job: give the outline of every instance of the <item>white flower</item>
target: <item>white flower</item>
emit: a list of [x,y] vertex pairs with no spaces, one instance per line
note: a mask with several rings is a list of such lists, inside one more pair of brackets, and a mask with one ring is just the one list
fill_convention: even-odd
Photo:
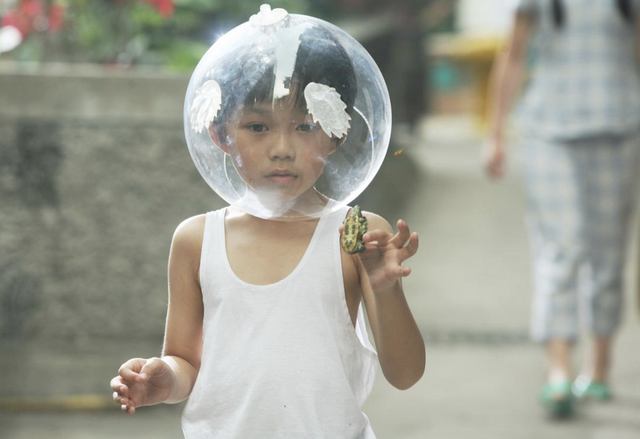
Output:
[[221,95],[221,89],[218,83],[214,80],[208,80],[197,90],[191,106],[190,122],[193,130],[198,133],[201,133],[203,129],[207,129],[218,113],[220,109],[222,100]]
[[323,84],[311,82],[305,87],[304,94],[308,110],[312,116],[314,123],[320,123],[321,127],[329,137],[334,136],[341,139],[349,131],[351,118],[345,110],[347,106],[341,99],[340,94],[333,88]]
[[260,12],[251,16],[249,21],[252,25],[257,26],[263,26],[265,27],[274,26],[284,20],[288,16],[288,12],[284,9],[280,8],[273,9],[272,11],[270,5],[266,4],[262,4],[260,8]]

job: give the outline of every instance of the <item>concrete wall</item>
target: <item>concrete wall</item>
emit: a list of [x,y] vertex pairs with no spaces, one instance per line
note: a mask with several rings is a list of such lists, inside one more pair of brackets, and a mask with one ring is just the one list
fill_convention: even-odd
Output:
[[35,70],[26,70],[5,63],[0,69],[0,334],[12,337],[28,336],[35,337],[155,336],[162,333],[166,303],[166,263],[172,233],[180,221],[192,215],[221,207],[223,203],[200,177],[190,159],[182,131],[182,103],[189,77],[143,72],[109,72],[93,66],[49,66]]

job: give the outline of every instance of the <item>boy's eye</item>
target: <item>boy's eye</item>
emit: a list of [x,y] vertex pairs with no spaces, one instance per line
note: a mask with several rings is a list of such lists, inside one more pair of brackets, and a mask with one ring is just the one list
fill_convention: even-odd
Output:
[[318,129],[318,125],[313,123],[304,123],[300,125],[297,128],[298,131],[306,132],[310,132],[314,131]]
[[252,123],[245,126],[250,131],[254,133],[262,133],[268,131],[268,127],[265,125],[261,123]]

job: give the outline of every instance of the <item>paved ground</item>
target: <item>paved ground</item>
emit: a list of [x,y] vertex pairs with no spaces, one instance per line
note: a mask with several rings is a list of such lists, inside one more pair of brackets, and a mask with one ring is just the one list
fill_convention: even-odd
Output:
[[[640,327],[635,309],[636,299],[629,293],[626,321],[620,334],[612,380],[617,397],[607,405],[583,404],[574,419],[564,422],[548,421],[538,406],[535,395],[543,382],[544,359],[540,348],[526,341],[530,295],[528,250],[524,230],[522,193],[515,170],[501,185],[486,181],[477,167],[478,146],[467,121],[429,121],[421,138],[412,140],[398,160],[415,159],[424,177],[418,187],[407,188],[416,192],[412,206],[399,214],[421,233],[421,250],[411,263],[415,273],[405,282],[409,300],[427,342],[427,373],[420,383],[405,392],[395,390],[380,376],[365,409],[380,439],[464,439],[636,439],[640,437]],[[108,397],[107,383],[123,359],[131,355],[155,355],[160,341],[130,343],[126,345],[90,340],[75,346],[0,343],[0,395],[56,396],[74,394],[101,394]],[[0,439],[93,439],[129,437],[158,439],[181,438],[179,419],[181,406],[162,406],[143,409],[134,417],[122,415],[116,408],[87,411],[48,411],[40,398],[35,403],[41,411],[0,411]],[[588,343],[582,343],[576,353],[576,364],[588,353]],[[77,402],[102,406],[105,398]]]

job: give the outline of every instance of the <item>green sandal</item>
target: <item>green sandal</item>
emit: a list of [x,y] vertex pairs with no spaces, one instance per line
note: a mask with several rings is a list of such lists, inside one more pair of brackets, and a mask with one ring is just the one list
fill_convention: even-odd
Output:
[[553,418],[565,418],[571,416],[573,412],[573,398],[571,384],[567,379],[566,381],[547,383],[542,389],[540,393],[540,402]]
[[609,386],[605,383],[592,381],[587,375],[579,375],[574,382],[572,386],[572,392],[575,397],[580,400],[585,400],[589,399],[597,401],[605,401],[610,399],[612,395]]

